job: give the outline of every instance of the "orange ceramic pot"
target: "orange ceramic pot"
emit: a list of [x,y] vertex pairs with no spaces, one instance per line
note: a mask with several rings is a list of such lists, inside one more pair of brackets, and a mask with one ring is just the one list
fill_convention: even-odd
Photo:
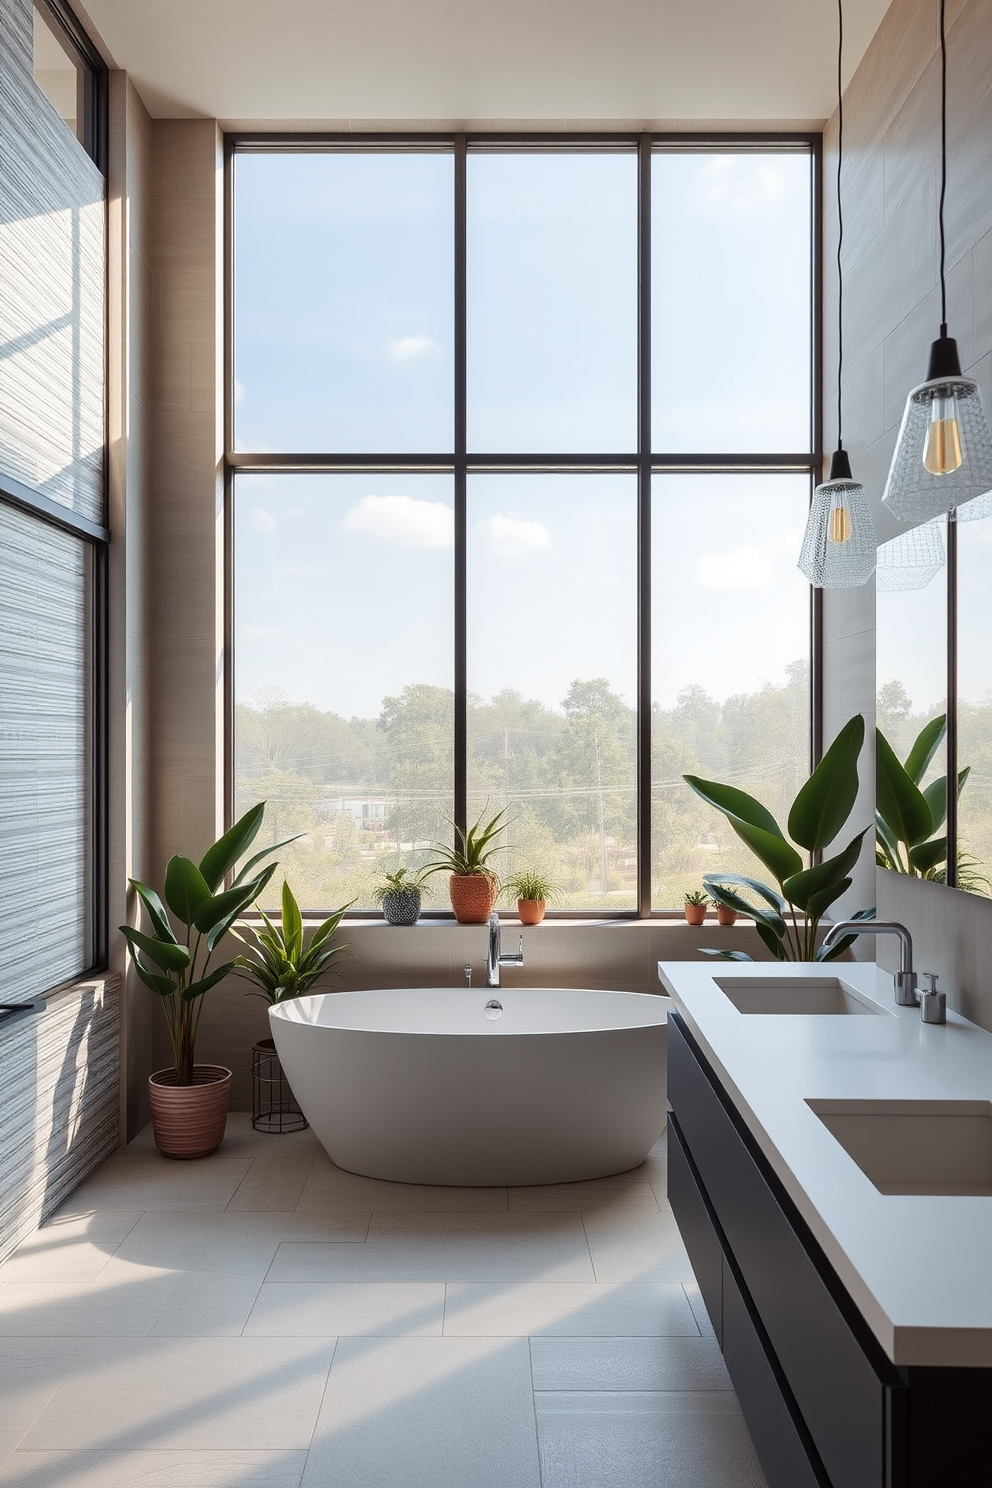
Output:
[[155,1143],[160,1153],[169,1158],[184,1160],[202,1157],[216,1151],[224,1137],[232,1076],[231,1070],[225,1067],[207,1064],[194,1066],[192,1085],[178,1085],[174,1067],[158,1071],[149,1076],[149,1094]]
[[488,921],[494,906],[498,890],[498,883],[494,876],[487,873],[466,875],[451,875],[449,879],[449,889],[452,908],[458,922],[466,924],[482,924]]
[[719,925],[726,926],[732,926],[736,921],[737,917],[737,912],[723,905],[717,904],[717,921]]
[[546,900],[517,899],[518,917],[523,925],[537,925],[544,919],[546,904]]
[[704,923],[706,915],[706,906],[686,903],[684,907],[684,913],[687,923],[694,926],[698,926]]

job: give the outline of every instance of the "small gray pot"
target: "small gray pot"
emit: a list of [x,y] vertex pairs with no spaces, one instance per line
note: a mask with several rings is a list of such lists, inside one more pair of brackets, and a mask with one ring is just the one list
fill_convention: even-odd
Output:
[[411,892],[390,891],[384,895],[382,901],[382,908],[385,919],[390,925],[414,925],[420,917],[422,902],[422,892],[418,889]]

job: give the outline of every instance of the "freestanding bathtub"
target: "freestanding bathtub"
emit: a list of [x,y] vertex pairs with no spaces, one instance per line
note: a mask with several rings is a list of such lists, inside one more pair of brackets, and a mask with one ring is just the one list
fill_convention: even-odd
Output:
[[312,995],[270,1007],[271,1031],[287,1078],[318,1139],[337,1166],[376,1178],[435,1185],[533,1185],[591,1179],[639,1166],[666,1125],[665,1039],[668,999],[651,994],[551,988],[466,989],[443,987],[375,990]]

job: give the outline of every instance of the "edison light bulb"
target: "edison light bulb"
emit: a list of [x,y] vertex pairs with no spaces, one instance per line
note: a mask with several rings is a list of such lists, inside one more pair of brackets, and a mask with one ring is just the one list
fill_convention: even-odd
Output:
[[839,501],[831,506],[829,526],[829,541],[836,544],[847,543],[852,537],[852,524],[850,512],[846,505]]
[[927,431],[923,455],[923,466],[933,475],[946,475],[956,470],[963,464],[963,458],[958,417],[957,399],[953,395],[937,396],[932,399],[930,421]]

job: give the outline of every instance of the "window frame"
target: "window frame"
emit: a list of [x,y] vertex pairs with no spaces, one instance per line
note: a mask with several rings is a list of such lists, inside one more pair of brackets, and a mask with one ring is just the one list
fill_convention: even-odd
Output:
[[[227,822],[234,821],[234,484],[237,473],[279,474],[356,471],[371,473],[441,472],[453,474],[455,518],[454,581],[454,820],[464,828],[467,814],[467,488],[469,475],[479,473],[627,472],[637,478],[637,908],[609,912],[568,909],[559,917],[579,920],[678,919],[681,912],[651,907],[651,508],[653,475],[660,473],[787,473],[808,475],[810,498],[822,472],[822,134],[810,132],[548,132],[478,132],[316,133],[232,132],[225,135],[224,267],[225,279],[224,387],[225,595],[224,687],[227,740],[224,787]],[[443,454],[253,453],[237,450],[234,434],[234,160],[241,153],[404,151],[437,150],[454,156],[454,449]],[[623,453],[494,454],[467,450],[467,230],[466,191],[468,154],[483,149],[551,152],[556,149],[636,152],[638,164],[638,297],[637,450]],[[651,188],[653,155],[667,151],[707,153],[796,152],[810,158],[810,450],[715,454],[652,451],[651,360]],[[822,705],[823,593],[811,586],[809,617],[810,698],[809,703],[810,769],[820,760],[823,744]],[[349,911],[349,916],[366,917],[367,911]]]

